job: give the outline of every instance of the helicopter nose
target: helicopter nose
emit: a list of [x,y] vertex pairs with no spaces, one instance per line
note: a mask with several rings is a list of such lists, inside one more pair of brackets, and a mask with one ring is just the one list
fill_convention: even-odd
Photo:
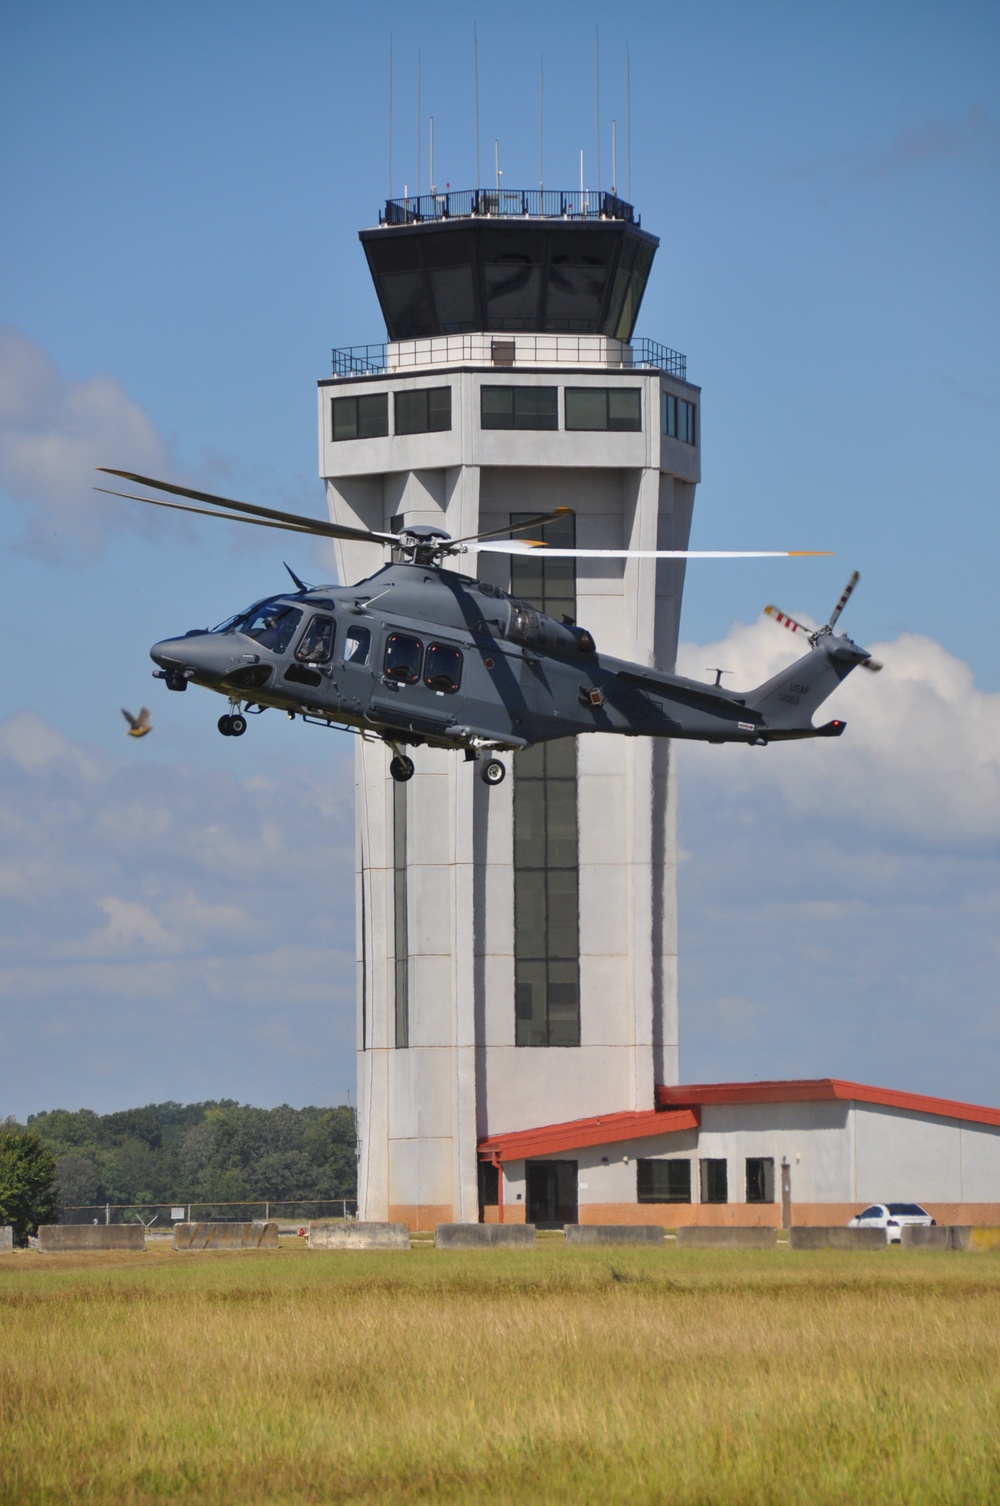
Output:
[[189,671],[189,676],[203,681],[221,678],[232,661],[232,653],[220,645],[217,635],[209,633],[195,633],[182,637],[163,640],[153,645],[149,655],[167,674]]

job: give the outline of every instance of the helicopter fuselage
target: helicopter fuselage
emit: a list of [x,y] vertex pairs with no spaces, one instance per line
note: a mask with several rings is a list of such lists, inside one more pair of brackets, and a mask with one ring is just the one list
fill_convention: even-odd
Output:
[[813,728],[810,713],[867,653],[842,635],[823,639],[789,671],[746,695],[599,653],[589,632],[570,621],[553,619],[491,585],[432,564],[394,562],[358,585],[308,588],[271,597],[215,628],[161,641],[150,652],[169,688],[180,690],[191,682],[218,692],[248,711],[274,707],[309,720],[357,730],[395,745],[511,750],[562,737],[597,732],[760,744],[773,740],[840,734],[843,722]]

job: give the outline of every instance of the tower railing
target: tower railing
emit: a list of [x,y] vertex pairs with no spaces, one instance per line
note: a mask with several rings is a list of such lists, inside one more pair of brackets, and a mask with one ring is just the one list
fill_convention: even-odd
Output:
[[633,206],[612,192],[588,189],[578,190],[529,190],[498,188],[439,192],[387,200],[379,219],[380,225],[395,226],[466,217],[518,217],[616,220],[640,226],[641,221]]
[[647,338],[624,343],[601,335],[523,334],[499,332],[458,334],[401,342],[362,345],[332,349],[332,375],[342,378],[383,375],[412,368],[470,363],[507,368],[567,364],[607,369],[659,371],[686,382],[686,355]]

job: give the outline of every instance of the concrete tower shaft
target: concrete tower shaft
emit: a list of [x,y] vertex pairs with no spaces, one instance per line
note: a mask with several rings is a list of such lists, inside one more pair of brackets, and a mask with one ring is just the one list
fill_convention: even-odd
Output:
[[[358,743],[357,760],[358,1077],[361,1217],[405,1219],[414,1227],[491,1215],[498,1191],[481,1171],[477,1145],[491,1134],[655,1105],[654,1085],[677,1083],[676,860],[669,742],[594,734],[514,755],[506,783],[489,790],[460,754],[417,748],[413,780],[394,784],[383,743]],[[700,397],[676,351],[629,339],[656,245],[622,201],[555,194],[556,214],[536,195],[503,192],[387,204],[381,227],[361,233],[392,338],[386,345],[334,352],[334,376],[319,383],[320,468],[334,521],[380,529],[428,523],[461,537],[564,504],[572,509],[578,547],[686,548],[699,469]],[[604,651],[669,670],[674,664],[684,574],[682,562],[604,559],[564,563],[469,555],[448,564],[580,621]],[[338,542],[338,568],[345,583],[370,575],[384,562],[380,547]],[[523,1181],[501,1189],[506,1218],[524,1218],[530,1190]]]

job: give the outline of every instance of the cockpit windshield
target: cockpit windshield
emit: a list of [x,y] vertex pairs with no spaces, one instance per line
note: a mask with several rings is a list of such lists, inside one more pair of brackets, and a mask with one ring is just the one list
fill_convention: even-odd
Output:
[[263,647],[279,655],[286,650],[303,615],[301,610],[280,599],[270,598],[256,604],[245,612],[237,614],[221,624],[212,631],[220,633],[239,633],[253,638]]

